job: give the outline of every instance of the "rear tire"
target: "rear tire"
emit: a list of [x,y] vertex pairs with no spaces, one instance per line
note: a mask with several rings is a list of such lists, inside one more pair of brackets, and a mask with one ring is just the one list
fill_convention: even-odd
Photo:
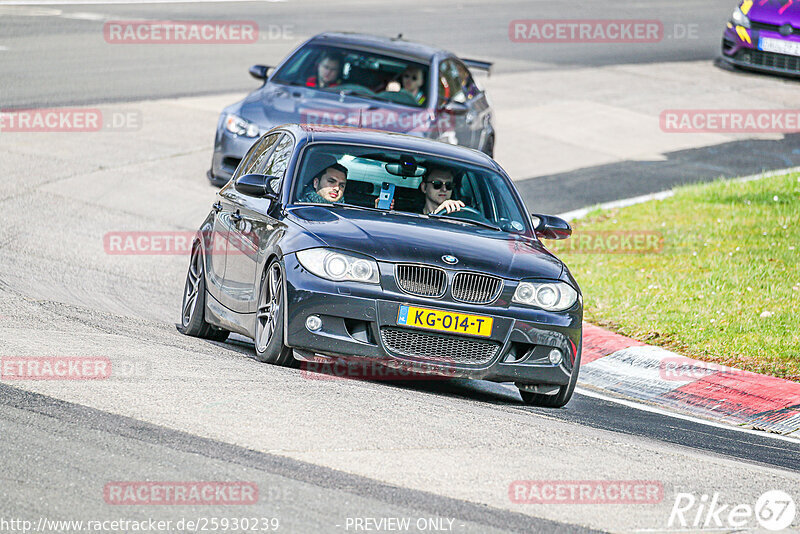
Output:
[[577,383],[578,376],[580,368],[580,362],[581,358],[579,353],[574,364],[573,371],[568,384],[560,387],[558,393],[550,395],[542,394],[519,390],[520,395],[524,403],[532,406],[554,408],[560,408],[566,405],[570,401]]
[[294,367],[300,363],[293,358],[292,350],[284,345],[284,301],[283,277],[281,265],[278,260],[273,260],[266,269],[263,275],[259,294],[256,318],[255,341],[256,358],[261,362]]
[[179,329],[183,334],[221,342],[227,339],[229,331],[215,327],[204,320],[206,291],[204,271],[204,261],[202,249],[199,243],[195,243],[192,250],[189,268],[187,274],[181,310],[181,325]]

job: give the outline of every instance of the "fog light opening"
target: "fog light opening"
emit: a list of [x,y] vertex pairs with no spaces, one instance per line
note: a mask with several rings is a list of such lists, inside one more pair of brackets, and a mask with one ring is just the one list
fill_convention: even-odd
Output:
[[552,349],[549,353],[549,361],[554,365],[560,365],[563,360],[563,355],[561,351],[557,349]]
[[321,318],[317,315],[309,315],[306,320],[306,326],[308,330],[314,332],[319,331],[322,327],[322,322]]

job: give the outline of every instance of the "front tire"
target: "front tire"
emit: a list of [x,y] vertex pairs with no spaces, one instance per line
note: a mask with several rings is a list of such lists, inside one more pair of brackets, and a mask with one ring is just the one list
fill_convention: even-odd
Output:
[[542,394],[519,390],[520,395],[524,403],[532,406],[554,408],[560,408],[566,405],[570,400],[574,392],[577,382],[580,366],[581,355],[579,354],[574,364],[573,371],[568,384],[560,387],[558,393],[550,395]]
[[284,294],[282,269],[279,260],[273,260],[266,269],[262,278],[256,318],[255,343],[256,358],[262,362],[285,366],[294,366],[298,363],[292,355],[292,350],[284,345]]
[[199,243],[195,243],[192,250],[189,268],[186,279],[181,310],[181,326],[179,330],[185,335],[218,341],[226,341],[230,331],[218,328],[206,322],[204,317],[206,289],[204,271],[204,261],[202,249]]

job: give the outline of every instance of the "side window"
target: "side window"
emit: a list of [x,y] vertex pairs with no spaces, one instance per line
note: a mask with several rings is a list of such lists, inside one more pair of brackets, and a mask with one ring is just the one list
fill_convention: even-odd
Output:
[[278,191],[282,180],[286,172],[294,144],[292,136],[288,134],[283,134],[269,158],[256,168],[254,172],[277,177],[271,183],[273,190]]
[[259,170],[269,158],[272,152],[273,147],[281,134],[275,133],[265,138],[261,141],[257,150],[252,159],[248,161],[242,173],[243,175],[246,174],[259,173]]
[[480,90],[475,83],[467,67],[462,62],[454,62],[458,75],[458,83],[460,84],[463,93],[466,100],[470,100],[479,94]]
[[461,103],[465,103],[468,98],[464,90],[464,82],[461,77],[457,63],[452,59],[447,59],[441,63],[439,75],[439,102],[440,106],[449,100]]

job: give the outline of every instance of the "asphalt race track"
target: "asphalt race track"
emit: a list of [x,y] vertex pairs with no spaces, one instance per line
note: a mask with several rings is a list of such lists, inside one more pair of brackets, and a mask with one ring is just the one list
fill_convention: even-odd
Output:
[[[174,526],[181,520],[253,517],[279,520],[279,532],[363,532],[383,519],[410,518],[410,531],[488,532],[697,532],[698,505],[685,513],[686,525],[669,519],[679,493],[752,508],[767,490],[795,491],[800,485],[800,441],[740,429],[715,426],[580,391],[563,410],[525,407],[514,388],[488,382],[452,380],[401,383],[342,379],[257,363],[251,343],[237,336],[223,344],[182,336],[176,329],[188,257],[184,254],[117,255],[104,248],[104,235],[115,231],[193,232],[215,199],[205,178],[218,111],[255,86],[245,71],[251,63],[273,63],[304,38],[325,29],[366,30],[440,44],[463,55],[495,61],[495,74],[487,81],[498,116],[498,161],[512,169],[530,208],[558,213],[592,204],[667,189],[678,183],[741,175],[800,164],[797,135],[666,138],[657,132],[636,147],[614,141],[621,132],[573,143],[562,138],[551,159],[529,160],[521,150],[536,125],[514,122],[515,100],[502,96],[529,80],[525,90],[550,95],[560,81],[574,103],[600,98],[633,125],[633,115],[659,105],[650,88],[677,95],[667,77],[699,78],[674,107],[708,106],[708,99],[727,98],[740,105],[756,95],[774,107],[796,107],[796,82],[722,70],[714,65],[722,27],[733,5],[727,1],[495,2],[326,3],[289,0],[282,2],[0,5],[0,107],[97,106],[106,111],[134,110],[143,122],[125,131],[25,133],[0,133],[0,356],[107,357],[117,371],[107,381],[0,381],[0,532],[18,531],[1,521],[153,519],[173,522],[169,531],[202,531]],[[527,18],[638,18],[663,20],[666,28],[695,24],[697,39],[627,47],[561,45],[533,49],[508,42],[508,21]],[[254,45],[114,47],[102,41],[103,20],[120,19],[250,19],[284,29],[280,36]],[[104,487],[122,481],[244,481],[258,486],[258,503],[239,505],[118,505],[104,499]],[[655,502],[624,504],[523,504],[513,500],[509,489],[517,481],[647,481],[663,489]],[[545,97],[531,113],[543,121],[562,108],[548,107]],[[758,530],[761,524],[752,516],[740,530]],[[593,83],[603,83],[602,94],[589,94]],[[621,75],[636,78],[630,84],[616,83]],[[44,531],[80,531],[73,525]],[[564,128],[576,118],[565,111]]]

